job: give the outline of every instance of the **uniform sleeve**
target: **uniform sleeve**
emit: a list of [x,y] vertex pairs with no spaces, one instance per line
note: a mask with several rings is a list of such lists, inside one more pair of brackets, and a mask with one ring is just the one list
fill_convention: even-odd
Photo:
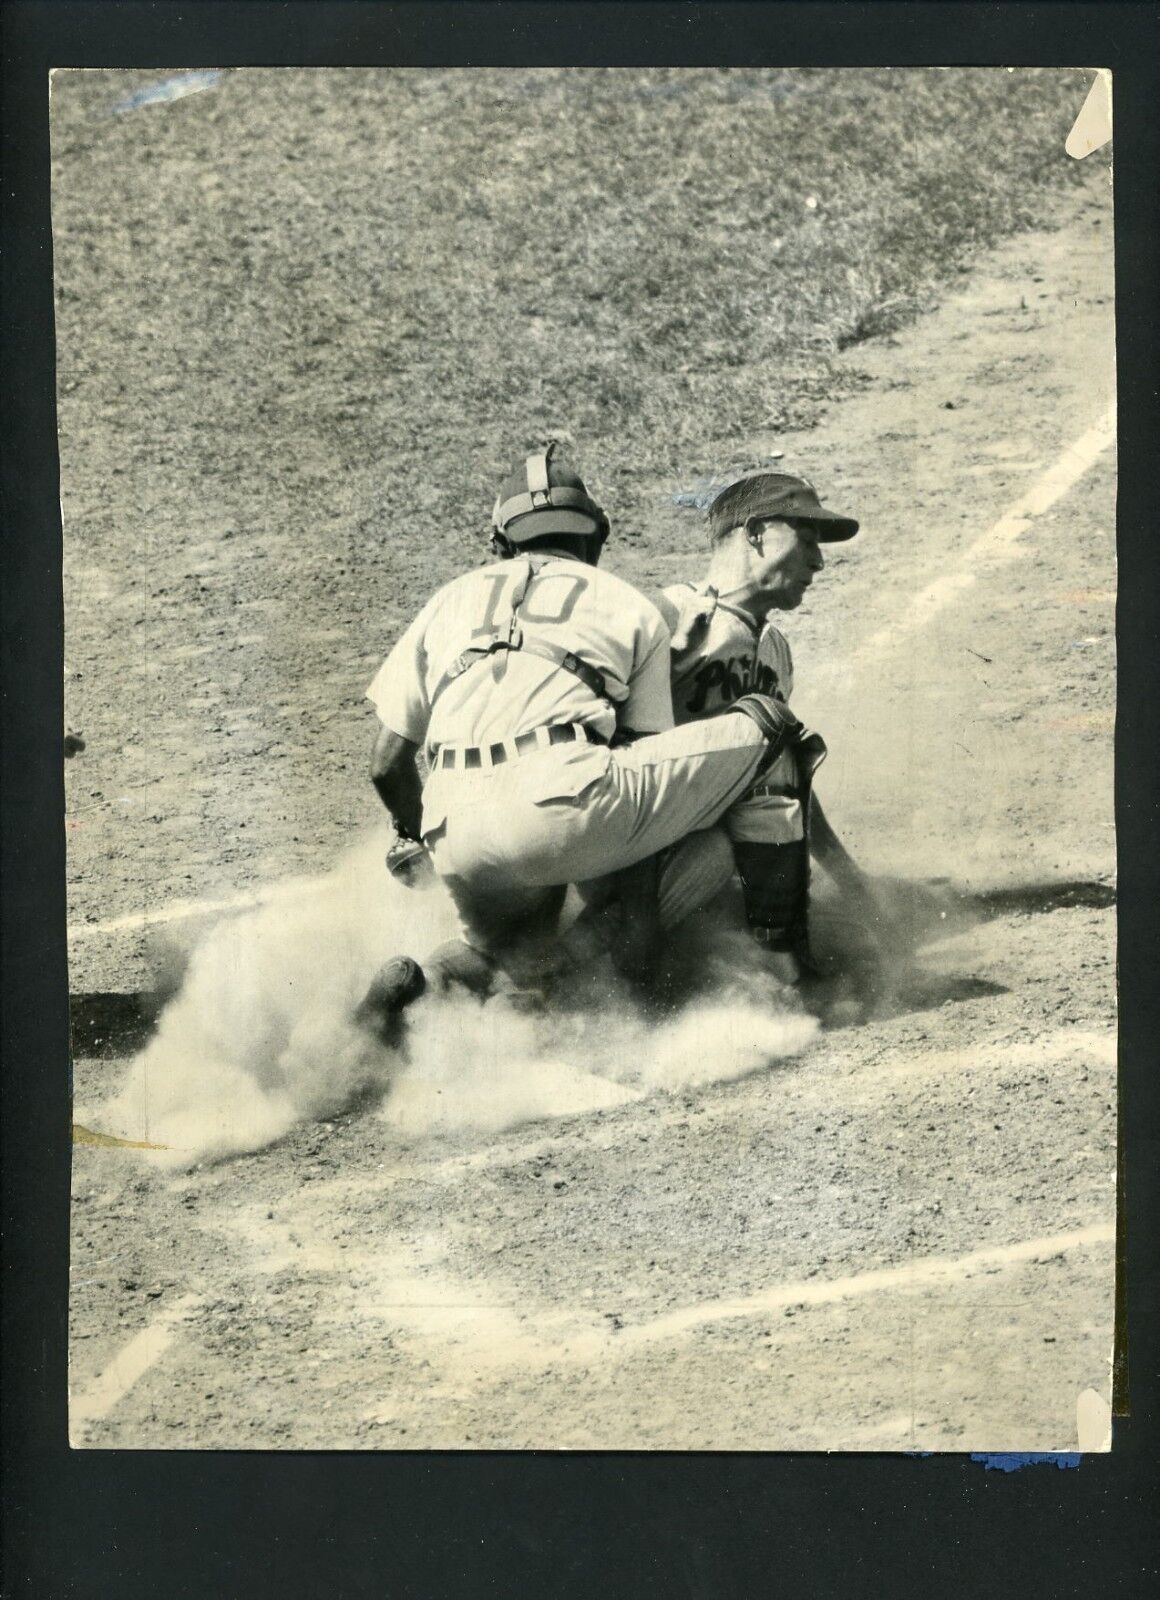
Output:
[[427,608],[423,609],[399,639],[367,689],[367,696],[374,705],[381,722],[387,728],[416,744],[423,744],[432,710],[425,686],[426,652],[424,643],[427,621]]
[[618,724],[640,734],[665,731],[674,725],[671,689],[669,635],[659,612],[650,605],[647,615],[642,619],[636,643],[634,668],[629,683],[629,694],[619,709]]
[[772,668],[776,681],[775,692],[788,702],[793,692],[794,683],[792,655],[788,641],[778,629],[767,623],[761,641],[760,656]]

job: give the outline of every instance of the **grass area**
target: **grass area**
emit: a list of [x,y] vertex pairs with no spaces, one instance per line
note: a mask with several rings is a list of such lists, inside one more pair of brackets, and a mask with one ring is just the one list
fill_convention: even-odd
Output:
[[[689,483],[723,468],[730,438],[806,425],[859,376],[838,352],[903,326],[982,245],[1051,216],[1053,196],[1081,176],[1062,148],[1090,77],[1080,70],[545,70],[231,71],[205,93],[120,113],[112,108],[158,73],[63,74],[54,85],[58,294],[69,539],[96,544],[177,511],[209,540],[237,531],[289,537],[302,546],[292,580],[333,585],[335,568],[396,572],[398,619],[477,550],[498,479],[515,455],[554,429],[568,433],[622,535],[631,537],[648,485]],[[278,593],[280,573],[268,563],[265,592]],[[408,556],[390,569],[394,540]]]

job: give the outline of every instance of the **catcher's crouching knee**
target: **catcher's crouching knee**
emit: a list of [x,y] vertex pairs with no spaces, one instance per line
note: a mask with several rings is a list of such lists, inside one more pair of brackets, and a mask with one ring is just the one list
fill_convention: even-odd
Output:
[[754,692],[742,696],[731,704],[729,711],[744,714],[757,725],[766,740],[766,751],[759,769],[759,777],[787,749],[797,750],[806,771],[812,773],[826,756],[826,747],[820,735],[808,731],[785,703],[771,696]]
[[756,723],[768,741],[786,743],[802,730],[802,724],[785,703],[765,694],[754,692],[740,697],[729,706],[729,711],[744,714]]

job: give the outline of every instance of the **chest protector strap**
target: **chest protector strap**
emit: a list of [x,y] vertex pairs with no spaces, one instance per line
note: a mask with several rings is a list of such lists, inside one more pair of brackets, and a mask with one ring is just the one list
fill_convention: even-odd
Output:
[[525,639],[518,629],[515,637],[496,637],[485,644],[465,650],[451,663],[438,687],[434,698],[438,698],[448,684],[461,675],[477,662],[501,651],[521,650],[546,660],[576,676],[597,698],[609,700],[604,676],[600,671],[562,647],[543,641]]
[[432,698],[432,705],[448,685],[478,662],[499,652],[521,650],[545,660],[577,677],[594,696],[611,703],[604,674],[573,652],[547,641],[526,638],[518,620],[518,612],[532,581],[548,558],[526,556],[528,571],[524,584],[513,601],[511,616],[506,631],[493,633],[484,641],[463,651],[449,665]]

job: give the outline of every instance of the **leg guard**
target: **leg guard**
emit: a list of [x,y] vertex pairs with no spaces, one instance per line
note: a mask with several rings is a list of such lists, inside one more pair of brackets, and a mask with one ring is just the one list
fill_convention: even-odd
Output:
[[770,844],[736,841],[733,847],[739,875],[742,883],[747,920],[757,940],[768,949],[793,953],[804,966],[810,966],[807,935],[809,879],[809,856],[807,840],[803,839],[792,843]]
[[793,778],[786,786],[785,795],[799,802],[803,839],[773,842],[734,838],[734,851],[743,887],[748,921],[756,938],[770,950],[791,953],[805,972],[817,972],[809,947],[808,926],[810,864],[809,831],[810,796],[814,774],[828,752],[821,736],[807,731],[782,702],[760,695],[747,695],[735,702],[732,709],[749,714],[767,736],[769,753],[761,770],[766,773],[786,750],[792,755]]

